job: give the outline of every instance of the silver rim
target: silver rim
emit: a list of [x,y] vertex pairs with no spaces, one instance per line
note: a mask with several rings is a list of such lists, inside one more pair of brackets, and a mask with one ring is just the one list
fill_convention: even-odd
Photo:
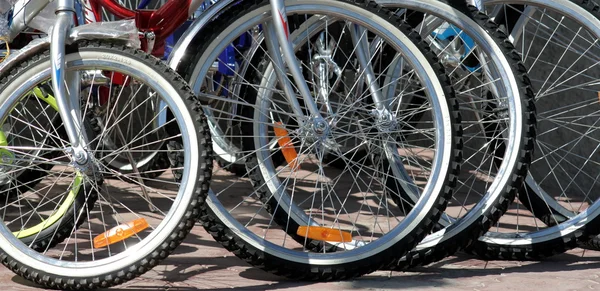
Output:
[[[391,41],[396,48],[401,48],[406,55],[407,63],[414,66],[420,82],[427,85],[426,94],[431,97],[427,100],[433,104],[433,123],[437,126],[432,135],[435,140],[430,172],[427,185],[422,187],[421,198],[410,213],[394,228],[383,237],[369,242],[368,244],[360,243],[355,245],[360,247],[350,250],[349,244],[343,247],[349,251],[330,253],[314,253],[285,248],[262,238],[238,220],[230,211],[241,208],[242,204],[251,203],[249,199],[229,210],[218,197],[225,197],[228,189],[219,189],[209,195],[208,204],[221,221],[245,241],[258,249],[287,260],[316,265],[350,262],[366,258],[390,247],[401,240],[425,219],[424,215],[433,206],[432,202],[440,193],[449,164],[452,130],[449,123],[449,113],[444,101],[440,101],[442,91],[439,82],[428,77],[436,75],[430,67],[424,67],[424,58],[413,44],[393,26],[374,15],[366,15],[365,11],[354,6],[338,2],[322,1],[303,1],[301,2],[287,2],[288,13],[328,15],[332,19],[338,17],[359,24],[371,30],[377,30],[382,39],[388,40],[388,36],[399,36]],[[233,41],[237,36],[268,19],[265,15],[270,7],[263,7],[247,14],[233,23],[221,33],[220,44],[212,44],[206,49],[208,53],[202,57],[200,63],[205,64],[194,74],[201,77],[208,71],[208,67],[217,57],[222,48]],[[269,148],[262,147],[256,152],[261,170],[264,175],[281,172],[281,170],[276,170],[270,158],[273,153]],[[280,201],[281,207],[295,205],[282,201],[292,196],[279,194],[277,182],[266,184]],[[254,122],[259,131],[266,132],[265,122]],[[254,112],[273,112],[281,114],[286,110],[274,110],[258,109]],[[268,103],[268,94],[262,94],[260,88],[258,98]],[[273,144],[258,135],[259,145]],[[268,114],[255,113],[264,121]],[[268,79],[263,78],[263,84],[270,84]],[[321,21],[328,20],[323,15],[314,17],[323,17]],[[304,212],[297,217],[306,216]],[[270,87],[259,85],[258,88]],[[249,107],[255,104],[244,104]],[[245,213],[247,217],[253,213]],[[256,194],[244,195],[250,197]],[[210,98],[216,96],[204,96]]]
[[[125,196],[110,197],[109,186],[116,187],[129,183],[113,184],[105,180],[103,185],[95,189],[101,193],[93,213],[88,211],[87,222],[73,233],[80,232],[77,238],[83,240],[78,249],[83,249],[82,244],[91,245],[91,237],[103,232],[88,231],[85,235],[80,234],[87,229],[92,229],[91,223],[104,223],[104,228],[111,228],[108,220],[111,213],[118,215],[128,212],[136,218],[150,213],[149,204],[154,207],[154,218],[144,217],[150,225],[151,233],[139,233],[132,237],[133,241],[124,241],[120,244],[126,246],[124,251],[115,246],[110,252],[110,247],[94,248],[86,257],[81,251],[76,259],[51,252],[35,252],[16,239],[5,223],[0,226],[0,245],[12,247],[3,247],[4,253],[23,264],[58,276],[71,277],[91,277],[127,268],[155,250],[168,239],[172,231],[177,229],[192,200],[199,168],[191,166],[198,160],[199,145],[195,128],[189,126],[193,124],[193,119],[182,99],[172,98],[179,95],[176,89],[154,69],[140,62],[117,53],[105,51],[83,51],[76,54],[67,55],[66,60],[70,70],[86,70],[90,68],[100,68],[107,71],[111,70],[135,77],[137,81],[144,80],[153,91],[164,98],[164,102],[171,110],[181,129],[180,139],[185,151],[183,167],[175,170],[181,171],[182,175],[180,182],[161,181],[161,185],[155,186],[137,184],[138,188],[129,184],[126,188],[134,187],[136,192],[149,193],[146,197],[140,194],[133,194],[133,204],[125,206]],[[40,81],[49,78],[49,60],[33,67],[19,76],[23,81],[9,84],[0,96],[5,106],[2,110],[3,116],[7,111],[6,105],[28,91]],[[161,198],[172,202],[172,207],[166,209],[158,203],[157,194],[162,194]],[[170,196],[163,185],[179,187]],[[100,166],[100,171],[115,175],[115,172],[105,167]],[[99,222],[93,219],[93,215],[100,215],[104,219]],[[67,248],[68,239],[64,243],[63,253]],[[117,60],[123,60],[127,58],[127,65]],[[60,246],[49,251],[62,250]],[[160,215],[164,215],[163,219],[155,219]],[[143,205],[136,209],[134,205]],[[126,217],[122,216],[123,221],[127,221]],[[105,217],[103,210],[108,212]],[[150,182],[143,179],[143,183]],[[83,260],[90,257],[89,261]],[[136,213],[131,212],[135,208]]]

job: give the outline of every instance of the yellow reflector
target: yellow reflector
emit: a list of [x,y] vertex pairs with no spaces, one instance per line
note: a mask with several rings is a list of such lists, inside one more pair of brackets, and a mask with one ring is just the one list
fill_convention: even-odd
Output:
[[[298,155],[296,150],[292,143],[287,130],[283,128],[279,127],[274,127],[275,134],[278,138],[278,143],[285,158],[292,171],[295,171],[299,169],[299,164],[297,159]],[[282,122],[276,122],[276,125],[282,126]]]
[[99,235],[94,238],[94,248],[101,248],[124,240],[144,230],[150,226],[144,218],[140,218],[130,222],[119,225],[109,230],[104,233]]
[[342,230],[316,226],[299,226],[297,231],[297,235],[308,238],[321,241],[334,242],[352,242],[352,237],[351,233],[343,231]]

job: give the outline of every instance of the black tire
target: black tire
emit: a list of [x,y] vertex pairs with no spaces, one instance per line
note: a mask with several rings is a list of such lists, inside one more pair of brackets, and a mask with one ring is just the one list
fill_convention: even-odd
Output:
[[[526,182],[523,187],[519,192],[519,197],[522,204],[533,213],[545,224],[548,226],[554,226],[566,221],[570,218],[565,215],[565,209],[556,209],[547,206],[547,203],[539,195],[530,195],[527,193],[536,193]],[[593,1],[577,0],[570,0],[596,17],[600,19],[600,5]],[[593,250],[600,250],[600,236],[595,236],[588,240],[583,239],[577,243],[581,248]]]
[[246,168],[244,164],[232,164],[228,162],[219,156],[218,155],[214,157],[217,162],[217,164],[220,168],[225,170],[240,177],[244,177],[246,174]]
[[[351,264],[341,264],[326,266],[309,265],[289,261],[257,248],[252,245],[239,236],[239,231],[230,229],[225,222],[206,205],[202,207],[201,218],[202,224],[215,239],[229,250],[252,265],[281,276],[303,280],[336,280],[355,277],[374,271],[391,263],[394,258],[408,251],[427,233],[432,229],[452,194],[452,189],[455,185],[461,158],[461,137],[460,116],[457,111],[458,105],[454,97],[454,92],[442,65],[438,63],[437,58],[422,41],[419,35],[403,22],[372,2],[364,1],[339,1],[349,5],[356,6],[377,14],[400,28],[418,47],[425,56],[434,69],[443,87],[451,113],[453,126],[454,138],[450,168],[447,176],[443,177],[444,189],[434,207],[426,212],[426,216],[432,218],[423,220],[414,231],[393,246],[368,258],[362,259]],[[207,26],[203,32],[203,45],[200,51],[204,52],[221,32],[241,15],[269,5],[268,1],[243,1],[227,12],[222,14],[219,19]],[[263,179],[256,166],[258,163],[256,155],[251,155],[247,160],[248,175],[255,184],[261,185]],[[270,197],[266,189],[259,187],[255,190],[264,202],[265,197]],[[246,103],[253,104],[257,99],[256,94],[246,94]],[[251,108],[246,105],[243,109],[243,115],[247,118],[254,115]],[[246,152],[252,150],[254,143],[246,141],[242,143]],[[242,125],[242,131],[247,130],[251,123],[246,121]]]
[[590,239],[581,241],[578,242],[578,247],[589,250],[593,250],[596,251],[600,250],[600,238],[597,236],[595,236]]
[[[138,50],[132,49],[120,44],[96,41],[81,41],[69,46],[65,58],[71,54],[86,53],[97,53],[118,55],[124,59],[132,60],[141,65],[152,68],[156,74],[160,74],[179,94],[183,103],[191,114],[193,123],[190,127],[196,130],[197,143],[200,149],[198,163],[198,176],[190,177],[193,188],[190,201],[180,213],[182,214],[174,228],[169,230],[166,240],[157,245],[153,251],[135,258],[135,262],[121,269],[106,269],[106,266],[98,267],[94,276],[85,277],[75,272],[68,276],[55,274],[51,268],[61,269],[53,264],[43,268],[38,265],[27,265],[22,262],[27,258],[9,255],[15,247],[9,246],[2,247],[0,251],[0,259],[5,266],[17,274],[36,283],[52,289],[63,289],[76,290],[105,288],[123,283],[139,276],[158,264],[170,254],[183,240],[193,227],[200,208],[209,190],[209,186],[212,170],[212,150],[208,125],[201,109],[201,105],[181,77],[159,60]],[[46,50],[18,63],[11,70],[0,75],[0,88],[4,88],[17,77],[27,72],[31,68],[44,62],[48,62],[50,53]],[[172,140],[167,145],[170,150],[168,161],[171,168],[183,168],[183,156],[180,143]],[[181,179],[182,170],[173,170],[176,179]],[[171,136],[178,132],[170,132]]]

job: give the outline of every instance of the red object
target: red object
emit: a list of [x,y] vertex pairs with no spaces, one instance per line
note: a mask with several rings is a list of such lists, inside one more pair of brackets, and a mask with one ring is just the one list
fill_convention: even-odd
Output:
[[[114,0],[84,0],[82,3],[86,12],[86,23],[93,20],[89,18],[96,18],[96,21],[101,21],[101,7],[121,19],[135,19],[136,25],[139,31],[144,32],[154,32],[155,38],[152,54],[160,58],[164,55],[165,45],[166,38],[171,34],[188,19],[190,10],[191,0],[169,0],[166,4],[161,6],[158,10],[131,10],[123,6]],[[126,86],[131,81],[121,74],[114,72],[111,75],[111,80],[113,85]],[[109,97],[109,87],[99,86],[100,104],[107,104]],[[146,40],[142,39],[142,49],[146,51],[148,46]],[[91,9],[93,16],[88,18],[88,13]]]
[[108,102],[110,94],[110,88],[106,86],[100,86],[98,87],[99,97],[99,105],[104,106]]
[[280,20],[284,28],[287,40],[288,38],[289,40],[289,29],[287,21],[287,17],[282,14],[280,10],[279,14]]
[[[157,10],[131,10],[123,6],[114,0],[90,0],[94,13],[99,15],[99,8],[102,7],[120,19],[135,19],[136,25],[141,32],[154,32],[155,36],[155,43],[152,54],[156,56],[162,56],[164,53],[165,39],[171,34],[188,19],[191,2],[191,0],[171,0],[162,6]],[[142,49],[147,48],[147,43],[143,41]]]
[[125,86],[129,85],[130,81],[131,83],[131,78],[129,78],[120,73],[116,72],[112,72],[110,73],[112,82],[114,84]]

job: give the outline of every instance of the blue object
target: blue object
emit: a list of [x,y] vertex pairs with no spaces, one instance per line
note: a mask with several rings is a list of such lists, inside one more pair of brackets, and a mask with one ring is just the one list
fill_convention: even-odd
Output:
[[81,1],[75,1],[75,5],[76,15],[77,20],[80,25],[85,24],[85,20],[83,10],[83,8],[80,2]]
[[188,20],[175,30],[176,31],[165,40],[165,51],[163,56],[163,60],[167,60],[177,42],[193,22],[194,21]]
[[[472,52],[475,47],[475,43],[472,38],[465,34],[462,34],[462,30],[453,25],[449,25],[447,28],[438,30],[432,33],[432,36],[437,39],[450,41],[458,37],[459,37],[463,44],[465,49],[465,51],[462,56],[462,59],[466,58]],[[482,66],[478,65],[474,67],[464,65],[465,68],[472,72],[476,71]]]
[[8,27],[10,27],[12,23],[13,19],[13,13],[14,13],[12,9],[8,12],[7,20],[8,18]]
[[138,6],[138,9],[144,9],[150,4],[151,0],[142,0]]

